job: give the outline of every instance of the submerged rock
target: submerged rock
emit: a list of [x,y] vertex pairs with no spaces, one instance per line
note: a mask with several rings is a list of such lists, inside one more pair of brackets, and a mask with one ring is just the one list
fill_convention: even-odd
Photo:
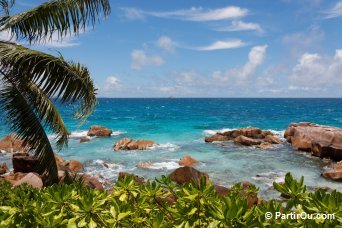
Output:
[[181,166],[191,166],[199,163],[199,162],[190,156],[187,155],[183,157],[183,159],[182,157],[178,163]]
[[153,163],[150,161],[146,162],[139,162],[136,166],[140,168],[148,168],[152,167]]
[[24,141],[18,136],[14,134],[10,134],[6,136],[0,141],[0,151],[7,153],[23,152],[27,152],[29,149],[29,147],[24,145]]
[[267,142],[262,142],[261,144],[257,145],[257,148],[264,149],[269,149],[273,148],[273,145],[271,143]]
[[194,168],[186,166],[184,167],[182,167],[178,168],[171,173],[170,176],[171,180],[172,180],[179,184],[189,183],[192,181],[193,181],[197,184],[199,184],[202,177],[203,177],[206,179],[206,183],[210,182],[209,181],[209,177],[207,173],[204,173],[199,171]]
[[261,144],[261,141],[254,139],[244,136],[241,135],[239,136],[234,139],[234,143],[235,143],[247,146],[257,145]]
[[81,138],[80,139],[80,143],[82,143],[90,141],[91,140],[87,137],[83,137]]
[[285,130],[284,136],[292,145],[294,147],[299,150],[310,152],[315,156],[322,158],[327,157],[337,161],[342,161],[342,129],[333,127],[319,125],[312,123],[304,122],[302,123],[296,123],[290,124],[286,131]]
[[337,181],[342,181],[342,162],[339,162],[335,164],[331,168],[327,170],[322,173],[322,176],[327,178],[330,179]]
[[151,147],[155,144],[157,144],[154,141],[150,140],[135,140],[128,138],[124,138],[115,143],[114,148],[115,151],[122,150],[145,150],[150,147]]
[[103,137],[107,137],[111,136],[112,132],[113,131],[103,126],[91,126],[91,127],[88,132],[87,135],[92,137],[94,136]]

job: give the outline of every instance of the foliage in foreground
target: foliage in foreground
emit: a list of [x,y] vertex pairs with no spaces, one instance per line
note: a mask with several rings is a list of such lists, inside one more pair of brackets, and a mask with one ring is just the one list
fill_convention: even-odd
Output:
[[[116,183],[112,192],[93,190],[85,186],[80,181],[69,184],[55,185],[41,189],[35,189],[28,186],[20,186],[13,189],[9,183],[0,181],[0,227],[337,227],[342,225],[342,193],[335,190],[330,193],[319,190],[311,193],[307,192],[302,178],[299,182],[293,179],[291,175],[287,174],[284,184],[274,184],[275,189],[287,197],[284,201],[270,200],[251,208],[247,207],[247,200],[240,195],[240,185],[234,185],[228,196],[224,197],[217,195],[212,184],[206,185],[204,180],[198,185],[193,183],[178,186],[164,176],[160,179],[142,185],[136,184],[132,178],[127,178]],[[334,213],[334,219],[275,219],[276,212],[287,213],[295,212],[299,213],[303,212],[314,215],[322,213]],[[268,221],[265,217],[265,212],[270,212],[273,216]],[[176,197],[177,201],[173,204],[167,201],[171,197]]]

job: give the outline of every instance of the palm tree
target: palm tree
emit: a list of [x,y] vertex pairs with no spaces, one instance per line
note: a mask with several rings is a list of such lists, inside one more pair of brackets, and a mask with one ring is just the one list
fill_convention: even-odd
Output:
[[30,151],[38,160],[37,172],[43,174],[49,184],[56,183],[58,179],[57,166],[54,157],[54,153],[45,130],[52,130],[56,135],[56,145],[59,150],[68,145],[68,131],[55,105],[56,102],[73,104],[78,107],[75,115],[81,122],[90,115],[96,104],[96,90],[87,68],[80,64],[65,60],[61,55],[56,56],[28,48],[33,44],[47,41],[57,35],[59,40],[68,35],[77,35],[89,26],[93,26],[100,17],[107,17],[110,12],[109,0],[51,0],[25,12],[10,16],[10,8],[15,4],[14,0],[0,0],[0,32],[10,32],[12,39],[26,42],[27,47],[5,40],[0,40],[0,110],[4,113],[12,131],[16,132],[23,140],[25,144],[30,146]]

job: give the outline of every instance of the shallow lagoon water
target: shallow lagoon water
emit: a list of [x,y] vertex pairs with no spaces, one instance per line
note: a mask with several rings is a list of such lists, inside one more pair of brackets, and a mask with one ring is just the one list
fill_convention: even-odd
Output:
[[[273,131],[281,136],[290,122],[306,121],[338,127],[342,127],[342,99],[99,99],[99,104],[91,117],[81,126],[72,118],[73,106],[59,108],[68,128],[72,134],[68,147],[57,153],[66,159],[76,159],[85,163],[86,172],[99,175],[110,182],[114,182],[119,172],[124,171],[131,172],[151,179],[169,174],[172,170],[178,167],[178,159],[185,155],[190,155],[201,162],[196,168],[209,174],[210,178],[216,183],[227,186],[239,181],[250,181],[258,186],[263,196],[267,198],[275,196],[271,186],[273,181],[282,181],[286,172],[291,172],[296,177],[304,176],[306,185],[314,187],[325,186],[342,191],[342,184],[324,179],[319,175],[326,164],[320,159],[293,150],[289,144],[285,143],[277,146],[269,151],[250,147],[235,146],[232,142],[226,142],[222,144],[205,144],[203,138],[219,130],[253,126]],[[122,137],[128,137],[136,139],[150,139],[156,141],[158,145],[146,151],[130,151],[114,152],[112,148],[114,143]],[[88,143],[79,143],[79,137],[86,135],[88,128],[92,125],[105,125],[114,131],[112,138],[92,138]],[[151,169],[136,168],[136,163],[150,161],[154,163]],[[1,122],[0,135],[2,136],[8,133],[6,125]],[[9,156],[0,156],[0,160],[9,161]],[[52,142],[54,135],[50,135]]]

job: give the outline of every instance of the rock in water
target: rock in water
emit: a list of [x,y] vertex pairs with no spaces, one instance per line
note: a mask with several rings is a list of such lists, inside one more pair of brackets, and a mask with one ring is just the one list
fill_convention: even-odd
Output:
[[91,126],[91,127],[88,132],[87,135],[92,137],[94,136],[103,137],[107,137],[111,136],[112,132],[113,131],[105,127],[101,126]]
[[38,164],[38,159],[26,153],[15,153],[17,154],[13,154],[12,161],[14,172],[21,172],[26,173],[35,172],[37,164]]
[[337,161],[342,161],[342,129],[333,127],[325,126],[318,125],[313,123],[303,122],[305,123],[296,123],[290,124],[285,132],[284,137],[291,143],[293,147],[303,151],[312,152],[312,154],[321,158],[327,157]]
[[114,148],[114,150],[118,151],[119,150],[145,150],[150,147],[152,147],[155,143],[154,141],[150,140],[135,140],[128,138],[124,138],[115,143]]
[[234,143],[235,143],[247,146],[258,145],[262,143],[258,140],[254,139],[244,136],[241,135],[239,136],[234,139]]
[[32,173],[27,173],[23,178],[16,182],[13,186],[18,186],[22,184],[27,184],[35,188],[42,188],[43,186],[43,182],[41,178],[38,174]]
[[10,134],[6,136],[0,141],[0,151],[7,152],[5,153],[23,152],[27,152],[29,148],[28,146],[24,146],[24,143],[22,139],[20,139],[20,137],[14,134]]
[[262,142],[261,144],[257,145],[257,148],[264,149],[269,149],[273,148],[273,145],[271,143],[267,142]]
[[265,142],[268,142],[272,144],[278,144],[282,143],[282,140],[275,136],[271,135],[267,135],[266,137],[265,135]]
[[332,168],[327,170],[322,173],[322,176],[326,177],[326,178],[338,181],[342,181],[342,162],[337,162],[339,163],[334,164]]
[[82,143],[90,141],[91,140],[87,137],[83,137],[81,138],[80,139],[80,143]]
[[150,161],[146,162],[139,162],[136,166],[140,168],[148,168],[152,167],[153,163]]
[[205,137],[205,142],[223,141],[227,141],[231,139],[230,137],[223,135],[221,133],[217,133],[213,135],[208,137]]
[[192,181],[193,181],[197,184],[199,184],[202,177],[203,177],[206,179],[206,183],[210,182],[209,181],[209,177],[207,173],[204,173],[199,171],[194,168],[186,166],[184,167],[182,167],[178,168],[171,173],[170,176],[171,180],[172,180],[179,184],[188,183],[189,183]]
[[198,162],[198,161],[193,158],[190,156],[187,155],[185,156],[182,158],[181,158],[179,162],[178,162],[180,166],[191,166],[199,163]]

